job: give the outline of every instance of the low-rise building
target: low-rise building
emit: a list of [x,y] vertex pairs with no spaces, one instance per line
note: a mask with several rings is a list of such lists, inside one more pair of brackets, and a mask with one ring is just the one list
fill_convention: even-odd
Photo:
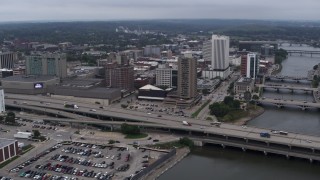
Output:
[[14,157],[19,154],[18,142],[17,140],[11,139],[0,138],[0,164],[5,161],[10,159]]
[[239,96],[242,97],[244,93],[248,91],[248,92],[252,93],[254,90],[254,80],[250,78],[243,77],[238,80],[238,81],[234,83],[234,93]]

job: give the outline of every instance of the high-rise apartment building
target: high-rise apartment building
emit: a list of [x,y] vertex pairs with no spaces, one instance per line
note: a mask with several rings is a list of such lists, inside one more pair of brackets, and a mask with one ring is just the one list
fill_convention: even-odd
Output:
[[190,58],[181,58],[181,56],[178,60],[178,87],[177,94],[179,98],[184,99],[188,99],[195,98],[197,95],[197,63],[196,59]]
[[243,77],[252,78],[256,78],[257,75],[259,71],[259,61],[256,53],[249,53],[246,55],[242,55],[241,58],[241,74]]
[[29,56],[27,56],[26,61],[26,74],[29,75],[47,75],[56,76],[62,78],[68,77],[67,76],[67,75],[66,54],[62,53],[63,54],[57,53],[47,53],[43,54],[37,54]]
[[125,65],[119,65],[116,63],[110,63],[106,65],[106,73],[105,71],[106,77],[106,86],[109,87],[115,88],[119,88],[122,90],[132,91],[134,88],[134,68],[133,66]]
[[209,66],[207,71],[213,71],[211,72],[205,72],[204,71],[203,76],[207,78],[213,78],[219,76],[224,79],[225,78],[229,75],[229,37],[226,36],[212,35],[212,39],[208,41],[203,44],[203,56],[206,63]]
[[17,54],[18,53],[10,52],[0,52],[0,69],[5,69],[3,68],[9,69],[13,69],[14,67],[14,62],[18,59]]

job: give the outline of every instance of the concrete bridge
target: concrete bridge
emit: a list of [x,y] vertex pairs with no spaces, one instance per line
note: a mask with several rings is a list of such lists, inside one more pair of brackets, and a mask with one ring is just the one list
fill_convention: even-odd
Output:
[[314,55],[320,55],[320,51],[316,51],[302,50],[286,50],[290,56],[293,54],[299,54],[301,56],[307,54],[311,56],[312,58],[313,56]]
[[284,76],[274,75],[276,76],[269,75],[271,76],[266,76],[265,79],[274,79],[283,81],[286,80],[300,81],[303,80],[310,81],[310,78],[306,77],[296,76]]
[[291,92],[294,92],[294,90],[307,91],[305,92],[311,91],[309,92],[314,92],[318,91],[318,88],[303,87],[297,86],[280,85],[278,84],[258,84],[257,86],[264,89],[268,88],[271,89],[276,89],[278,92],[280,89],[284,89],[291,90]]
[[305,110],[309,108],[319,108],[320,110],[320,103],[316,103],[304,101],[291,100],[277,99],[265,98],[264,98],[257,100],[257,103],[260,104],[272,104],[280,108],[287,106],[293,106],[301,108],[303,110]]

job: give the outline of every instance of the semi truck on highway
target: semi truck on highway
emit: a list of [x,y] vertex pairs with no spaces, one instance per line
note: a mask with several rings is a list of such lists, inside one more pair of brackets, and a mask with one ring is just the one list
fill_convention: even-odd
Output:
[[191,126],[191,124],[186,121],[182,121],[182,124],[186,126]]
[[78,109],[79,107],[75,104],[64,104],[64,107],[69,108]]
[[17,134],[14,134],[14,138],[28,139],[31,138],[32,133],[30,132],[17,132]]

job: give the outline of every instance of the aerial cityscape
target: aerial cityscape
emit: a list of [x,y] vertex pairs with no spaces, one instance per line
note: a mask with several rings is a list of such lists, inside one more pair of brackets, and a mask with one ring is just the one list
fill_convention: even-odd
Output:
[[51,2],[35,0],[17,0],[0,2],[0,180],[19,180],[30,179],[53,180],[88,180],[92,179],[107,180],[181,180],[243,179],[254,180],[284,179],[299,180],[318,180],[320,174],[320,22],[317,15],[320,3],[312,0],[293,3],[289,1],[278,2],[273,0],[267,3],[250,0],[239,1],[229,0],[224,2],[203,0],[196,2],[185,0],[155,2],[142,0],[132,1],[74,0],[66,1],[58,0]]

